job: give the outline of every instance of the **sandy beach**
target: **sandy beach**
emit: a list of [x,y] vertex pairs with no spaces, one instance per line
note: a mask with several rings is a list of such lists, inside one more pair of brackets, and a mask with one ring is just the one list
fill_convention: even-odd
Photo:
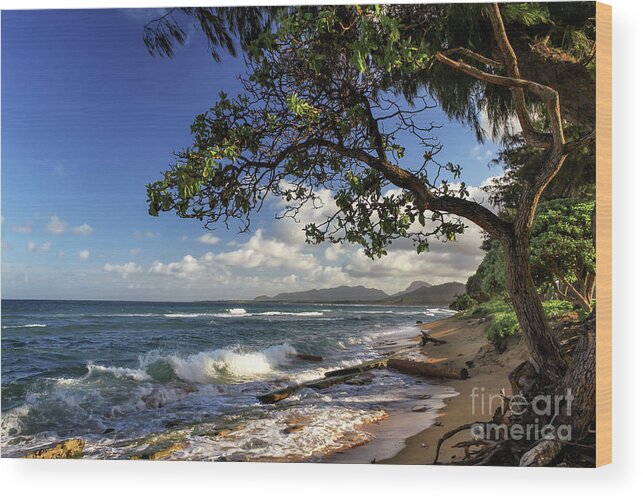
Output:
[[[370,462],[386,464],[433,464],[438,441],[448,431],[470,422],[491,419],[493,412],[500,402],[498,395],[503,388],[510,395],[511,389],[508,379],[509,373],[527,357],[526,349],[520,340],[513,339],[508,349],[500,355],[486,338],[484,320],[453,317],[430,323],[418,324],[418,330],[428,331],[433,338],[447,342],[441,345],[430,343],[418,349],[420,358],[432,364],[456,367],[468,367],[470,377],[465,380],[443,380],[438,383],[454,388],[456,395],[442,399],[445,404],[428,422],[422,430],[405,439],[402,449],[397,451],[395,439],[397,434],[399,448],[399,434],[411,420],[410,413],[393,414],[385,421],[368,429],[376,437],[366,445],[349,450],[329,460],[331,462]],[[471,435],[467,430],[447,441],[442,447],[439,462],[445,464],[457,461],[463,457],[463,450],[451,447],[458,442],[470,439]],[[419,336],[408,340],[417,343]],[[395,454],[390,458],[392,448]]]

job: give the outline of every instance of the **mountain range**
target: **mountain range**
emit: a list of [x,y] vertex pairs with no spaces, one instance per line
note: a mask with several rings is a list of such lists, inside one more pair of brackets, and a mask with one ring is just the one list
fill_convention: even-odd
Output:
[[322,289],[314,289],[298,292],[287,292],[278,294],[272,297],[264,295],[257,297],[253,301],[274,302],[307,303],[363,303],[405,305],[447,305],[451,303],[457,294],[462,294],[465,290],[464,283],[452,282],[436,285],[432,285],[423,281],[414,281],[404,290],[390,295],[381,290],[374,288],[367,288],[363,286],[344,286]]

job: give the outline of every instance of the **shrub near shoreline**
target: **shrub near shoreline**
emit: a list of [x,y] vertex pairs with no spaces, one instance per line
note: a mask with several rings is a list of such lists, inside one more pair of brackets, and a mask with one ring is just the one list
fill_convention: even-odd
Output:
[[[495,299],[473,306],[462,312],[462,317],[486,318],[488,322],[486,329],[487,338],[491,341],[515,335],[519,330],[519,326],[516,315],[511,306],[503,298],[495,298]],[[575,311],[573,306],[569,301],[555,300],[547,300],[542,303],[546,315],[548,319],[554,319],[561,316]],[[582,315],[579,310],[578,314],[580,320]]]

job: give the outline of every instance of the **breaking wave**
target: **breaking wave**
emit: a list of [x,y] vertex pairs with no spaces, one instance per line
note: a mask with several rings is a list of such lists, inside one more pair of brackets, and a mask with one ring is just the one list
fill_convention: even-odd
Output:
[[222,313],[167,313],[162,315],[168,318],[198,318],[202,317],[221,318],[257,317],[258,316],[282,316],[305,317],[319,317],[324,315],[324,313],[319,311],[290,312],[286,311],[270,311],[250,313],[245,309],[241,308],[231,308]]
[[137,381],[151,381],[166,382],[175,379],[191,383],[212,383],[227,379],[249,380],[274,374],[279,371],[279,367],[288,363],[296,352],[294,348],[288,344],[283,344],[256,351],[250,351],[238,349],[221,349],[200,352],[188,355],[180,355],[176,354],[164,355],[155,350],[139,358],[139,368],[133,368],[105,366],[91,362],[87,364],[88,376],[97,375],[109,375],[119,378],[125,378]]
[[312,317],[317,317],[325,315],[323,312],[291,312],[273,311],[264,312],[255,314],[261,316],[291,316]]
[[137,381],[145,381],[153,379],[144,370],[110,366],[105,366],[98,364],[94,364],[91,360],[86,366],[88,370],[87,377],[90,377],[94,375],[108,374],[118,378],[128,378]]
[[2,329],[25,328],[46,328],[48,324],[44,324],[34,323],[35,324],[15,325],[4,325],[3,324]]

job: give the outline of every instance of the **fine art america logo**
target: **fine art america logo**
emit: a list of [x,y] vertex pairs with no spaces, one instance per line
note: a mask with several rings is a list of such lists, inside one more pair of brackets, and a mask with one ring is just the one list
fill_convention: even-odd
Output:
[[484,387],[474,387],[470,393],[472,414],[494,416],[497,407],[505,407],[504,416],[500,422],[496,421],[476,424],[471,427],[471,433],[473,438],[481,440],[499,440],[503,439],[520,440],[539,440],[543,439],[565,441],[571,441],[571,424],[553,424],[562,419],[569,421],[572,415],[572,406],[574,397],[568,387],[564,395],[539,395],[530,400],[519,394],[508,396],[504,393],[486,394]]

